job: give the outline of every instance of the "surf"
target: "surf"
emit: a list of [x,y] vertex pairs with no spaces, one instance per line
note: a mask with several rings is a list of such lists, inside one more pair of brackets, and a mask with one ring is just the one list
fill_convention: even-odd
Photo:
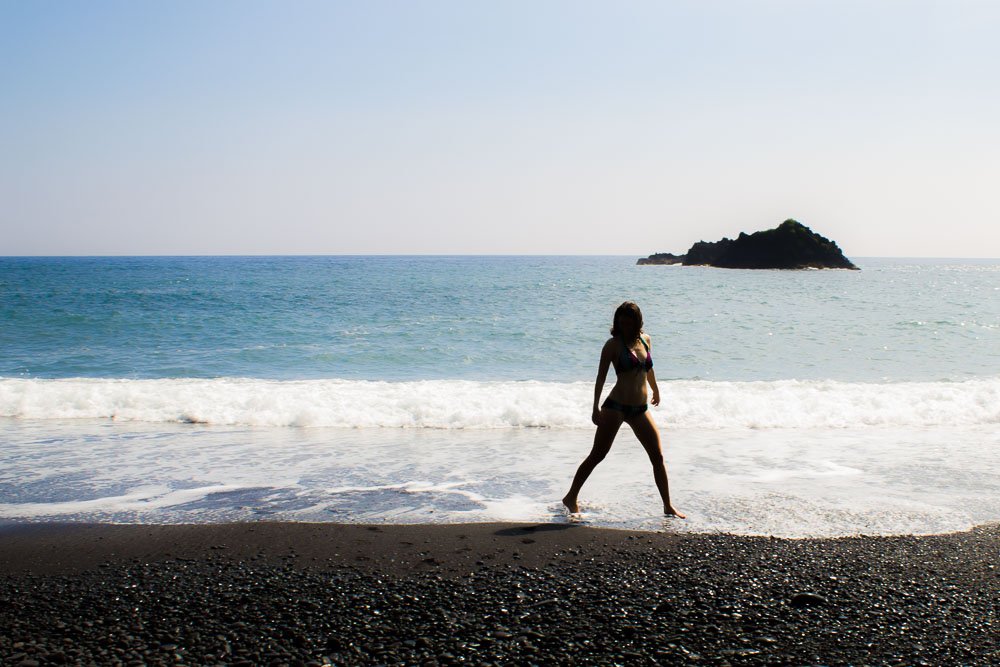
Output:
[[[593,386],[591,382],[429,380],[395,382],[337,379],[301,380],[267,380],[248,378],[105,379],[101,378],[42,379],[1,378],[0,383],[0,416],[20,420],[81,419],[236,426],[419,429],[519,429],[530,428],[589,429]],[[1000,377],[951,382],[856,383],[827,380],[800,380],[725,382],[683,380],[660,382],[662,403],[653,410],[654,418],[665,428],[727,429],[876,428],[992,425],[1000,423]]]

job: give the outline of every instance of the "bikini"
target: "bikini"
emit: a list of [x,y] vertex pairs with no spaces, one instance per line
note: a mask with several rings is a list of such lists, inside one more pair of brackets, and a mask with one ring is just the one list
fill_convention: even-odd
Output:
[[[623,346],[618,365],[621,372],[641,369],[645,372],[653,368],[653,363],[648,345],[640,335],[639,339],[646,351],[646,359],[641,362],[633,350],[623,341]],[[623,413],[626,419],[643,414],[647,411],[649,405],[629,405],[620,403],[608,397],[602,404],[601,408],[609,408]]]

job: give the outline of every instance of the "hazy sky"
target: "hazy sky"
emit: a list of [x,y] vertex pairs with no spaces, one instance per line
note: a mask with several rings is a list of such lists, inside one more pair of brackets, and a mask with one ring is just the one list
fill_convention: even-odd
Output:
[[0,254],[566,253],[631,254],[685,250],[691,243],[774,226],[791,216],[838,242],[848,256],[1000,256],[1000,1],[621,1],[281,2],[0,0]]

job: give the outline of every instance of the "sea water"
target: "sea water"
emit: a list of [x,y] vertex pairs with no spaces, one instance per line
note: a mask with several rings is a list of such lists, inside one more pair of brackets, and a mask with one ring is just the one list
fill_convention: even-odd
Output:
[[[672,266],[637,266],[633,257],[363,257],[0,258],[0,521],[206,522],[259,519],[364,522],[577,521],[599,526],[800,536],[941,532],[1000,519],[1000,261],[861,259],[861,271],[748,271]],[[626,425],[581,494],[582,516],[567,518],[558,501],[594,438],[590,412],[598,358],[615,306],[629,298],[641,304],[663,402],[650,410],[661,431],[674,504],[690,517],[684,522],[662,518],[648,459]]]

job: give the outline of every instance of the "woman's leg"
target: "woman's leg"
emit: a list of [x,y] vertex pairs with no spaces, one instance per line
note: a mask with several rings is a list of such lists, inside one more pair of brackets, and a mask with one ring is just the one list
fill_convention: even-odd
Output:
[[642,414],[631,418],[628,423],[644,448],[653,467],[654,479],[663,503],[663,507],[665,515],[674,515],[680,518],[686,518],[671,505],[667,473],[663,459],[659,433],[649,411],[648,410]]
[[624,419],[624,415],[618,411],[606,408],[600,410],[598,423],[591,452],[580,465],[573,480],[570,490],[563,499],[563,502],[571,513],[579,513],[578,500],[578,495],[583,485],[598,464],[605,458]]

